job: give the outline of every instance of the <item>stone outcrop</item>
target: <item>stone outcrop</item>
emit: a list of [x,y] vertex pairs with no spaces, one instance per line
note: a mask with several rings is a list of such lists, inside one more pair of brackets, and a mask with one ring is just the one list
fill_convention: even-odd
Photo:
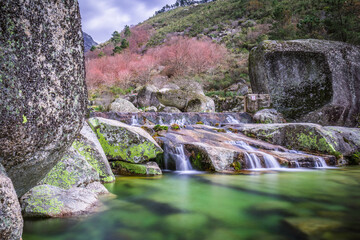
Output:
[[85,159],[98,173],[101,181],[105,183],[115,182],[115,177],[111,169],[108,161],[100,143],[95,134],[86,122],[80,133],[76,138],[72,146],[80,155],[85,158]]
[[137,103],[138,107],[147,107],[154,106],[156,107],[160,104],[157,98],[157,93],[159,90],[159,89],[152,85],[147,85],[143,87],[138,91],[137,99]]
[[152,137],[144,130],[142,128],[130,126],[118,121],[101,118],[89,118],[89,124],[96,134],[106,155],[109,160],[120,160],[132,163],[145,163],[154,158],[160,153],[162,153],[162,150]]
[[278,41],[265,41],[251,51],[249,60],[251,85],[254,93],[261,93],[270,94],[273,103],[273,107],[285,115],[286,118],[317,123],[324,125],[341,125],[353,127],[359,125],[360,103],[360,48],[346,43],[310,39],[308,40]]
[[5,240],[18,240],[21,238],[23,230],[23,220],[21,214],[21,210],[19,202],[11,180],[12,179],[8,178],[2,165],[0,163],[0,239]]
[[78,2],[74,0],[66,1],[15,1],[1,1],[0,6],[0,24],[1,28],[0,43],[0,150],[0,160],[13,182],[16,191],[19,197],[35,185],[56,165],[81,129],[84,119],[87,100],[84,78],[83,38],[81,28],[81,21]]
[[115,100],[115,101],[111,103],[110,107],[110,111],[117,112],[129,112],[136,113],[141,111],[135,107],[132,103],[127,100],[120,98],[119,98]]

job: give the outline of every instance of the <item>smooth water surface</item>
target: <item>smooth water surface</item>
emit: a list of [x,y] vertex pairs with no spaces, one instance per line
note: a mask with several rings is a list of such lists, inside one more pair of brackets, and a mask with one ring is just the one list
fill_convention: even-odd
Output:
[[182,174],[168,173],[161,177],[153,178],[118,177],[116,183],[105,185],[116,197],[104,201],[107,210],[88,217],[68,219],[55,219],[31,221],[26,220],[23,240],[96,240],[131,239],[151,240],[204,239],[214,240],[251,239],[272,239],[276,240],[289,239],[360,239],[360,167],[295,172],[256,172],[252,175]]

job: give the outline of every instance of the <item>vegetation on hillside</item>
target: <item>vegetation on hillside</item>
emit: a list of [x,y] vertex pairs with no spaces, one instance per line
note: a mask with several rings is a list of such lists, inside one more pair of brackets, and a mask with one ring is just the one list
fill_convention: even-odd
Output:
[[112,87],[116,86],[122,88],[135,87],[152,81],[160,77],[165,77],[170,81],[179,82],[178,78],[201,82],[206,91],[217,91],[222,90],[239,81],[248,80],[248,56],[250,49],[266,39],[283,40],[312,38],[342,41],[354,44],[360,44],[360,0],[232,0],[200,1],[204,4],[193,4],[199,1],[183,1],[177,0],[174,5],[167,8],[141,24],[130,28],[126,27],[120,32],[115,31],[111,39],[86,54],[87,80],[90,90],[103,85]]

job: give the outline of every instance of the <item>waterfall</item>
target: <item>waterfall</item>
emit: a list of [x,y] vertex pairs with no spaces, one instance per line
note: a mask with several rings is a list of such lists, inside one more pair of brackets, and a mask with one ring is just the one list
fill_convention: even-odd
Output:
[[186,125],[186,120],[184,116],[183,115],[181,119],[175,119],[177,120],[171,119],[170,124],[171,125],[176,124],[180,126],[182,126]]
[[[184,147],[183,145],[173,146],[168,142],[164,142],[164,166],[166,170],[168,170],[175,165],[176,171],[188,171],[193,170],[189,159],[185,154]],[[174,164],[170,163],[172,160]]]
[[240,122],[234,118],[234,117],[229,115],[229,116],[226,117],[227,122],[231,124],[240,124]]
[[315,167],[318,168],[326,168],[329,166],[325,163],[327,162],[323,159],[325,158],[319,157],[317,157],[315,163]]
[[262,153],[265,162],[266,168],[281,168],[280,164],[277,161],[274,157],[268,154]]
[[[263,157],[264,163],[266,168],[273,169],[277,169],[281,168],[281,167],[277,160],[273,156],[259,151],[255,148],[242,141],[231,141],[229,143],[241,149],[248,151],[255,152],[262,155]],[[258,156],[254,153],[248,154],[250,153],[245,152],[245,159],[248,164],[249,167],[250,165],[250,169],[261,169],[263,168],[261,162],[261,161]]]
[[139,123],[137,117],[138,116],[133,115],[131,119],[131,125],[139,125]]

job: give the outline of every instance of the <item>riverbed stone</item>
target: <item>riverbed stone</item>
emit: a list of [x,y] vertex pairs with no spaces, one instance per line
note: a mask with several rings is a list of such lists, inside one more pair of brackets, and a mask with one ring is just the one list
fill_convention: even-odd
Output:
[[21,238],[23,230],[23,222],[20,205],[15,191],[11,180],[6,174],[5,170],[0,163],[0,220],[1,218],[0,225],[0,239],[5,240],[18,240]]
[[13,183],[19,197],[25,193],[34,186],[58,163],[65,152],[71,145],[75,137],[81,129],[85,115],[87,100],[87,93],[84,80],[85,76],[82,33],[79,6],[77,0],[63,1],[41,1],[3,0],[0,6],[0,24],[2,28],[0,39],[0,135],[0,159]]
[[117,161],[113,163],[113,168],[115,173],[119,175],[134,176],[151,176],[162,175],[162,172],[156,162],[149,162],[145,164],[135,164],[121,161]]
[[83,214],[85,213],[92,212],[99,202],[98,201],[98,194],[90,189],[75,187],[68,189],[64,189],[56,186],[48,185],[40,185],[33,188],[20,199],[23,217],[64,217]]
[[118,121],[102,118],[91,118],[89,121],[90,126],[96,134],[108,159],[111,160],[120,160],[132,163],[146,163],[151,159],[155,159],[157,155],[163,152],[159,145],[156,142],[146,131],[141,128],[128,125]]
[[306,40],[278,41],[264,41],[257,47],[251,50],[249,60],[249,66],[251,85],[254,93],[261,93],[270,94],[274,108],[284,114],[286,118],[289,118],[303,122],[311,122],[326,125],[336,125],[354,127],[359,125],[360,103],[360,61],[360,47],[341,42],[308,39]]
[[112,172],[111,168],[104,151],[96,135],[86,121],[79,135],[76,138],[72,146],[79,154],[83,156],[86,160],[98,173],[100,177],[101,182],[106,183],[115,182],[115,177]]
[[125,99],[119,98],[112,103],[111,103],[110,107],[110,111],[115,112],[127,112],[136,113],[141,111],[135,107],[131,102]]

